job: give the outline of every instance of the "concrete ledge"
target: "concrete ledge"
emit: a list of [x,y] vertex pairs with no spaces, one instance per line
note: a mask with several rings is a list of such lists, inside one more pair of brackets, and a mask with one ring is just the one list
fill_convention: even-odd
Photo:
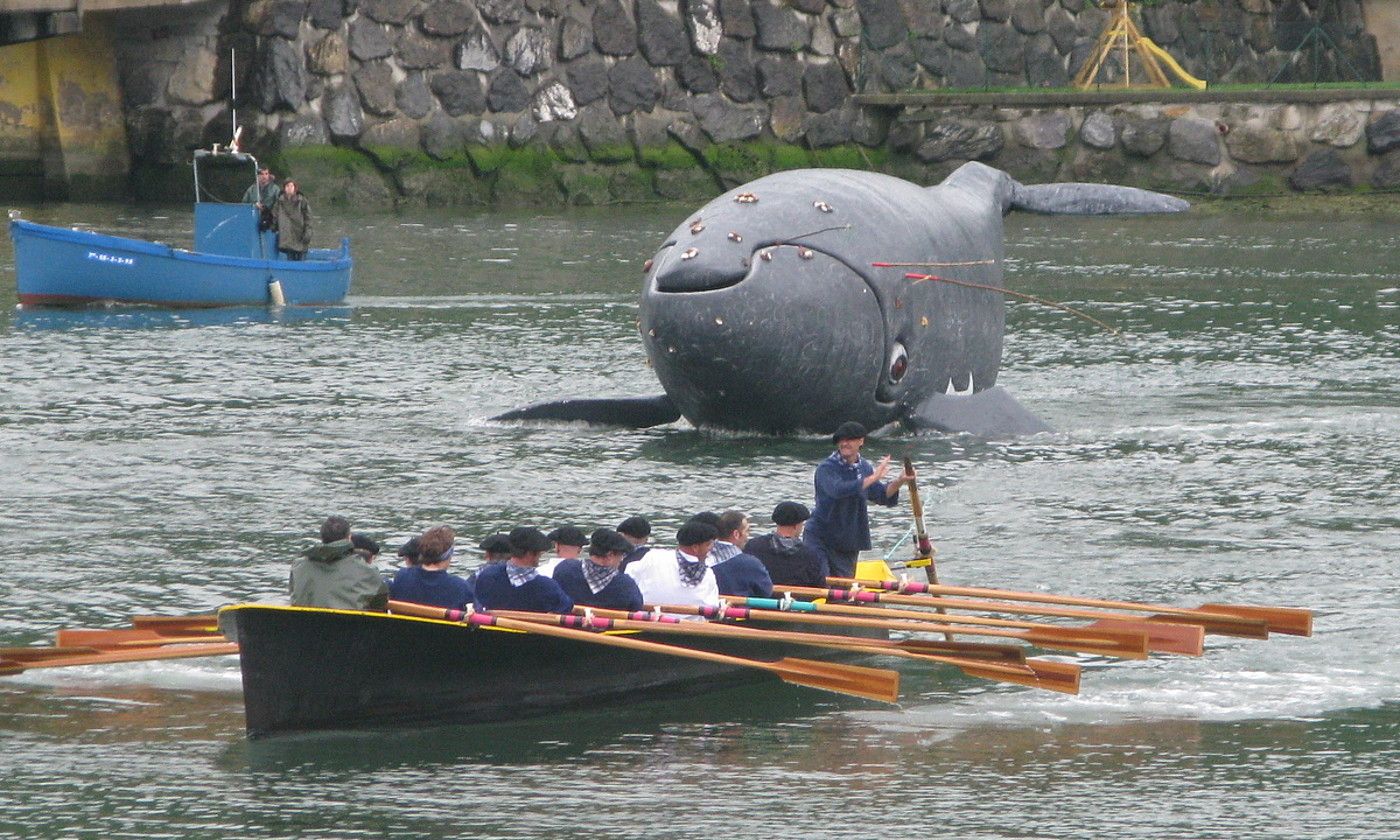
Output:
[[1400,87],[1395,86],[1345,88],[1275,88],[1204,90],[1137,88],[1100,88],[1083,91],[1061,90],[1043,93],[1019,93],[956,91],[927,91],[881,94],[857,94],[852,97],[855,104],[863,106],[912,108],[987,105],[1006,107],[1046,107],[1127,104],[1265,103],[1282,104],[1321,104],[1340,101],[1371,100],[1392,100],[1400,97]]

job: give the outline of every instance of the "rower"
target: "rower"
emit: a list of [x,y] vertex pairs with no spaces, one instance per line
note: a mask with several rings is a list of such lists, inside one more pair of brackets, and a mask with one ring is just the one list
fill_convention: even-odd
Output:
[[719,536],[710,557],[720,556],[722,546],[733,551],[724,550],[728,557],[712,564],[718,588],[722,595],[768,598],[772,596],[773,584],[768,571],[760,559],[746,552],[750,525],[748,515],[738,510],[729,510],[719,516]]
[[577,605],[629,611],[640,610],[645,602],[635,580],[620,571],[623,558],[633,546],[620,533],[606,528],[598,528],[590,537],[587,558],[565,559],[558,564],[552,577]]
[[794,501],[784,501],[776,505],[771,514],[775,528],[772,533],[751,538],[744,546],[745,552],[758,558],[766,568],[775,586],[800,586],[825,588],[824,558],[802,542],[802,531],[811,511],[804,505]]
[[564,560],[581,558],[583,547],[588,541],[581,529],[572,525],[564,525],[554,529],[546,536],[553,544],[554,557],[542,561],[539,567],[540,574],[551,576],[559,563]]
[[463,609],[475,600],[474,591],[467,581],[447,571],[455,554],[455,533],[450,526],[440,525],[428,529],[419,539],[419,550],[417,562],[399,570],[389,585],[391,599],[454,609]]
[[705,560],[717,536],[716,528],[708,524],[691,520],[680,527],[676,535],[678,549],[654,548],[641,559],[629,565],[625,572],[636,581],[647,605],[718,605],[719,592],[714,573]]
[[538,528],[523,526],[512,530],[508,537],[511,548],[511,556],[507,563],[487,566],[480,570],[475,583],[476,608],[486,610],[494,609],[565,613],[572,611],[573,602],[552,578],[540,574],[538,568],[541,556],[552,547],[550,540]]
[[631,547],[622,562],[622,568],[644,556],[649,549],[651,526],[648,520],[638,514],[626,518],[619,524],[616,530],[628,541]]
[[355,549],[351,536],[350,522],[342,516],[329,516],[320,527],[320,544],[303,552],[303,556],[294,562],[290,570],[289,590],[292,606],[355,610],[383,611],[387,609],[388,587],[379,574]]

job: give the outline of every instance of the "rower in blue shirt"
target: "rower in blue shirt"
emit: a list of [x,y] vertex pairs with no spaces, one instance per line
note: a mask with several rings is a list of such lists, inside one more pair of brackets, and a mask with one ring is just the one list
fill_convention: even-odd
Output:
[[871,542],[867,501],[891,507],[897,503],[899,488],[914,478],[905,472],[890,482],[883,481],[889,469],[890,456],[886,455],[874,466],[859,454],[866,437],[866,429],[859,422],[847,421],[839,426],[832,438],[837,450],[817,466],[814,475],[815,505],[805,527],[804,542],[826,558],[827,575],[852,578],[860,551],[871,549]]
[[743,511],[729,510],[719,516],[719,535],[710,557],[724,557],[711,565],[719,591],[723,595],[768,598],[772,596],[773,584],[768,571],[761,560],[746,552],[750,526],[749,517]]
[[508,536],[511,548],[511,557],[506,563],[491,565],[480,570],[475,583],[477,610],[519,610],[541,612],[570,613],[574,603],[553,579],[540,574],[537,567],[543,554],[552,548],[552,543],[539,529],[527,526],[513,529]]
[[447,571],[455,554],[455,533],[449,526],[441,525],[428,529],[418,539],[416,562],[399,570],[388,585],[391,599],[454,609],[463,609],[475,600],[474,590],[467,581]]
[[553,574],[554,579],[575,604],[617,610],[636,611],[642,609],[643,599],[641,592],[634,580],[620,571],[623,558],[633,545],[619,533],[608,528],[598,528],[590,537],[587,557],[561,560]]

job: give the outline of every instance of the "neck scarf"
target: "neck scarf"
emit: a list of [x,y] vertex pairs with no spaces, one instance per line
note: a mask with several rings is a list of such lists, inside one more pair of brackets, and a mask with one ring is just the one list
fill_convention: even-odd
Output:
[[517,587],[524,585],[539,576],[538,568],[532,567],[519,566],[511,562],[507,562],[505,567],[510,582],[512,586]]
[[679,573],[682,584],[688,587],[693,587],[699,585],[703,579],[707,566],[704,559],[692,561],[688,559],[686,555],[677,550],[676,554]]
[[775,533],[773,537],[775,548],[784,553],[793,553],[801,543],[800,537],[786,537]]
[[585,559],[582,566],[586,582],[592,593],[596,594],[606,588],[619,573],[620,569],[616,567],[609,567],[598,564],[589,559]]
[[741,553],[741,549],[731,543],[717,540],[711,550],[710,556],[714,559],[715,564],[725,561]]

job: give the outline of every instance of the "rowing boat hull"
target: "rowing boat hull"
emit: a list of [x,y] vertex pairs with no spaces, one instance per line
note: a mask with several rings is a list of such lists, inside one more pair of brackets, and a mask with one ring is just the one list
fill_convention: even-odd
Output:
[[[446,723],[492,722],[540,716],[563,710],[684,695],[723,686],[777,679],[769,672],[494,628],[387,614],[242,604],[220,611],[220,630],[239,643],[247,730],[250,738],[301,731]],[[786,656],[821,657],[821,649],[765,641],[761,643],[685,636],[684,645],[749,658],[773,660]],[[674,645],[678,636],[641,634],[636,637]]]
[[18,301],[23,306],[76,306],[110,302],[178,307],[266,306],[269,302],[269,282],[279,281],[286,305],[324,305],[342,302],[350,287],[352,266],[347,239],[338,250],[312,250],[302,262],[278,259],[275,251],[266,259],[184,250],[159,243],[14,220],[9,225],[14,246]]

